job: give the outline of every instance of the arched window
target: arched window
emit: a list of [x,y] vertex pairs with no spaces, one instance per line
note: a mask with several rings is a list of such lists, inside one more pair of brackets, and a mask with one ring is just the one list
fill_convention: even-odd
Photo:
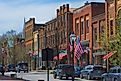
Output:
[[121,18],[121,8],[118,12],[118,18]]
[[117,14],[118,18],[117,25],[120,26],[121,26],[121,8],[118,12],[118,16]]

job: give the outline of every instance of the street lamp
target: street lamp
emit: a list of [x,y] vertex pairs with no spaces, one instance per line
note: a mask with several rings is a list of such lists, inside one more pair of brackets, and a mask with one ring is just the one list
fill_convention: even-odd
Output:
[[60,61],[59,62],[59,58],[58,45],[59,45],[58,40],[59,42],[58,38],[59,34],[58,36],[58,29],[56,27],[56,36],[55,34],[56,38],[55,36],[56,40],[56,48],[57,58],[58,62],[57,60],[57,65],[58,65]]
[[[73,32],[70,36],[70,40],[72,47],[73,45],[72,54],[72,61],[73,71],[74,73],[74,43],[76,39],[76,36]],[[74,81],[74,74],[73,72],[72,81]]]
[[32,52],[30,48],[28,53],[30,58],[30,72],[31,70],[31,62]]
[[4,59],[5,49],[6,48],[2,47],[2,64],[3,68],[2,75],[4,75],[4,69],[5,71],[4,66]]
[[39,32],[37,35],[37,40],[38,44],[37,42],[38,46],[38,70],[39,68],[39,63],[40,65],[39,60],[39,50],[40,46],[39,43],[40,45],[39,36]]

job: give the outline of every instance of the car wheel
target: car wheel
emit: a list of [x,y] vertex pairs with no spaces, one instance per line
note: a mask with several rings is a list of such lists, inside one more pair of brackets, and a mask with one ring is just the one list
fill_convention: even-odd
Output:
[[26,72],[28,73],[28,69]]
[[62,78],[62,76],[60,74],[59,77],[60,81]]
[[55,74],[53,76],[55,80],[57,77],[57,75]]
[[20,73],[20,71],[17,72]]
[[66,79],[68,79],[68,76],[66,76]]
[[102,81],[106,81],[106,77],[105,79],[103,76]]
[[115,77],[114,81],[118,81]]
[[83,79],[83,75],[81,74],[80,73],[80,78]]
[[75,78],[73,75],[72,77],[73,81]]
[[89,81],[91,78],[91,77],[88,73],[87,78]]

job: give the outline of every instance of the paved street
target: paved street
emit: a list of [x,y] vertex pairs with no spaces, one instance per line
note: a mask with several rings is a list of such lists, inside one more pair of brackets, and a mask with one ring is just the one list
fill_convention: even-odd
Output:
[[[20,72],[22,73],[17,73],[17,78],[21,78],[26,80],[35,81],[42,80],[47,81],[47,76],[46,72],[34,72],[26,73]],[[69,80],[63,79],[64,80],[54,79],[52,74],[50,74],[49,79],[49,81],[72,81],[70,77]],[[77,78],[76,77],[75,81],[101,81],[99,80],[88,80]]]

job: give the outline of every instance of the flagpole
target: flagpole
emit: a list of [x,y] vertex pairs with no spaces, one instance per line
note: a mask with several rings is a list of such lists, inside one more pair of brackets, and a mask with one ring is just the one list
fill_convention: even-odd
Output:
[[[76,36],[73,31],[70,36],[70,40],[72,47],[72,60],[73,72],[74,72],[74,51],[75,47],[74,49],[74,43],[76,39]],[[74,81],[74,73],[73,73],[72,77],[72,81]]]

